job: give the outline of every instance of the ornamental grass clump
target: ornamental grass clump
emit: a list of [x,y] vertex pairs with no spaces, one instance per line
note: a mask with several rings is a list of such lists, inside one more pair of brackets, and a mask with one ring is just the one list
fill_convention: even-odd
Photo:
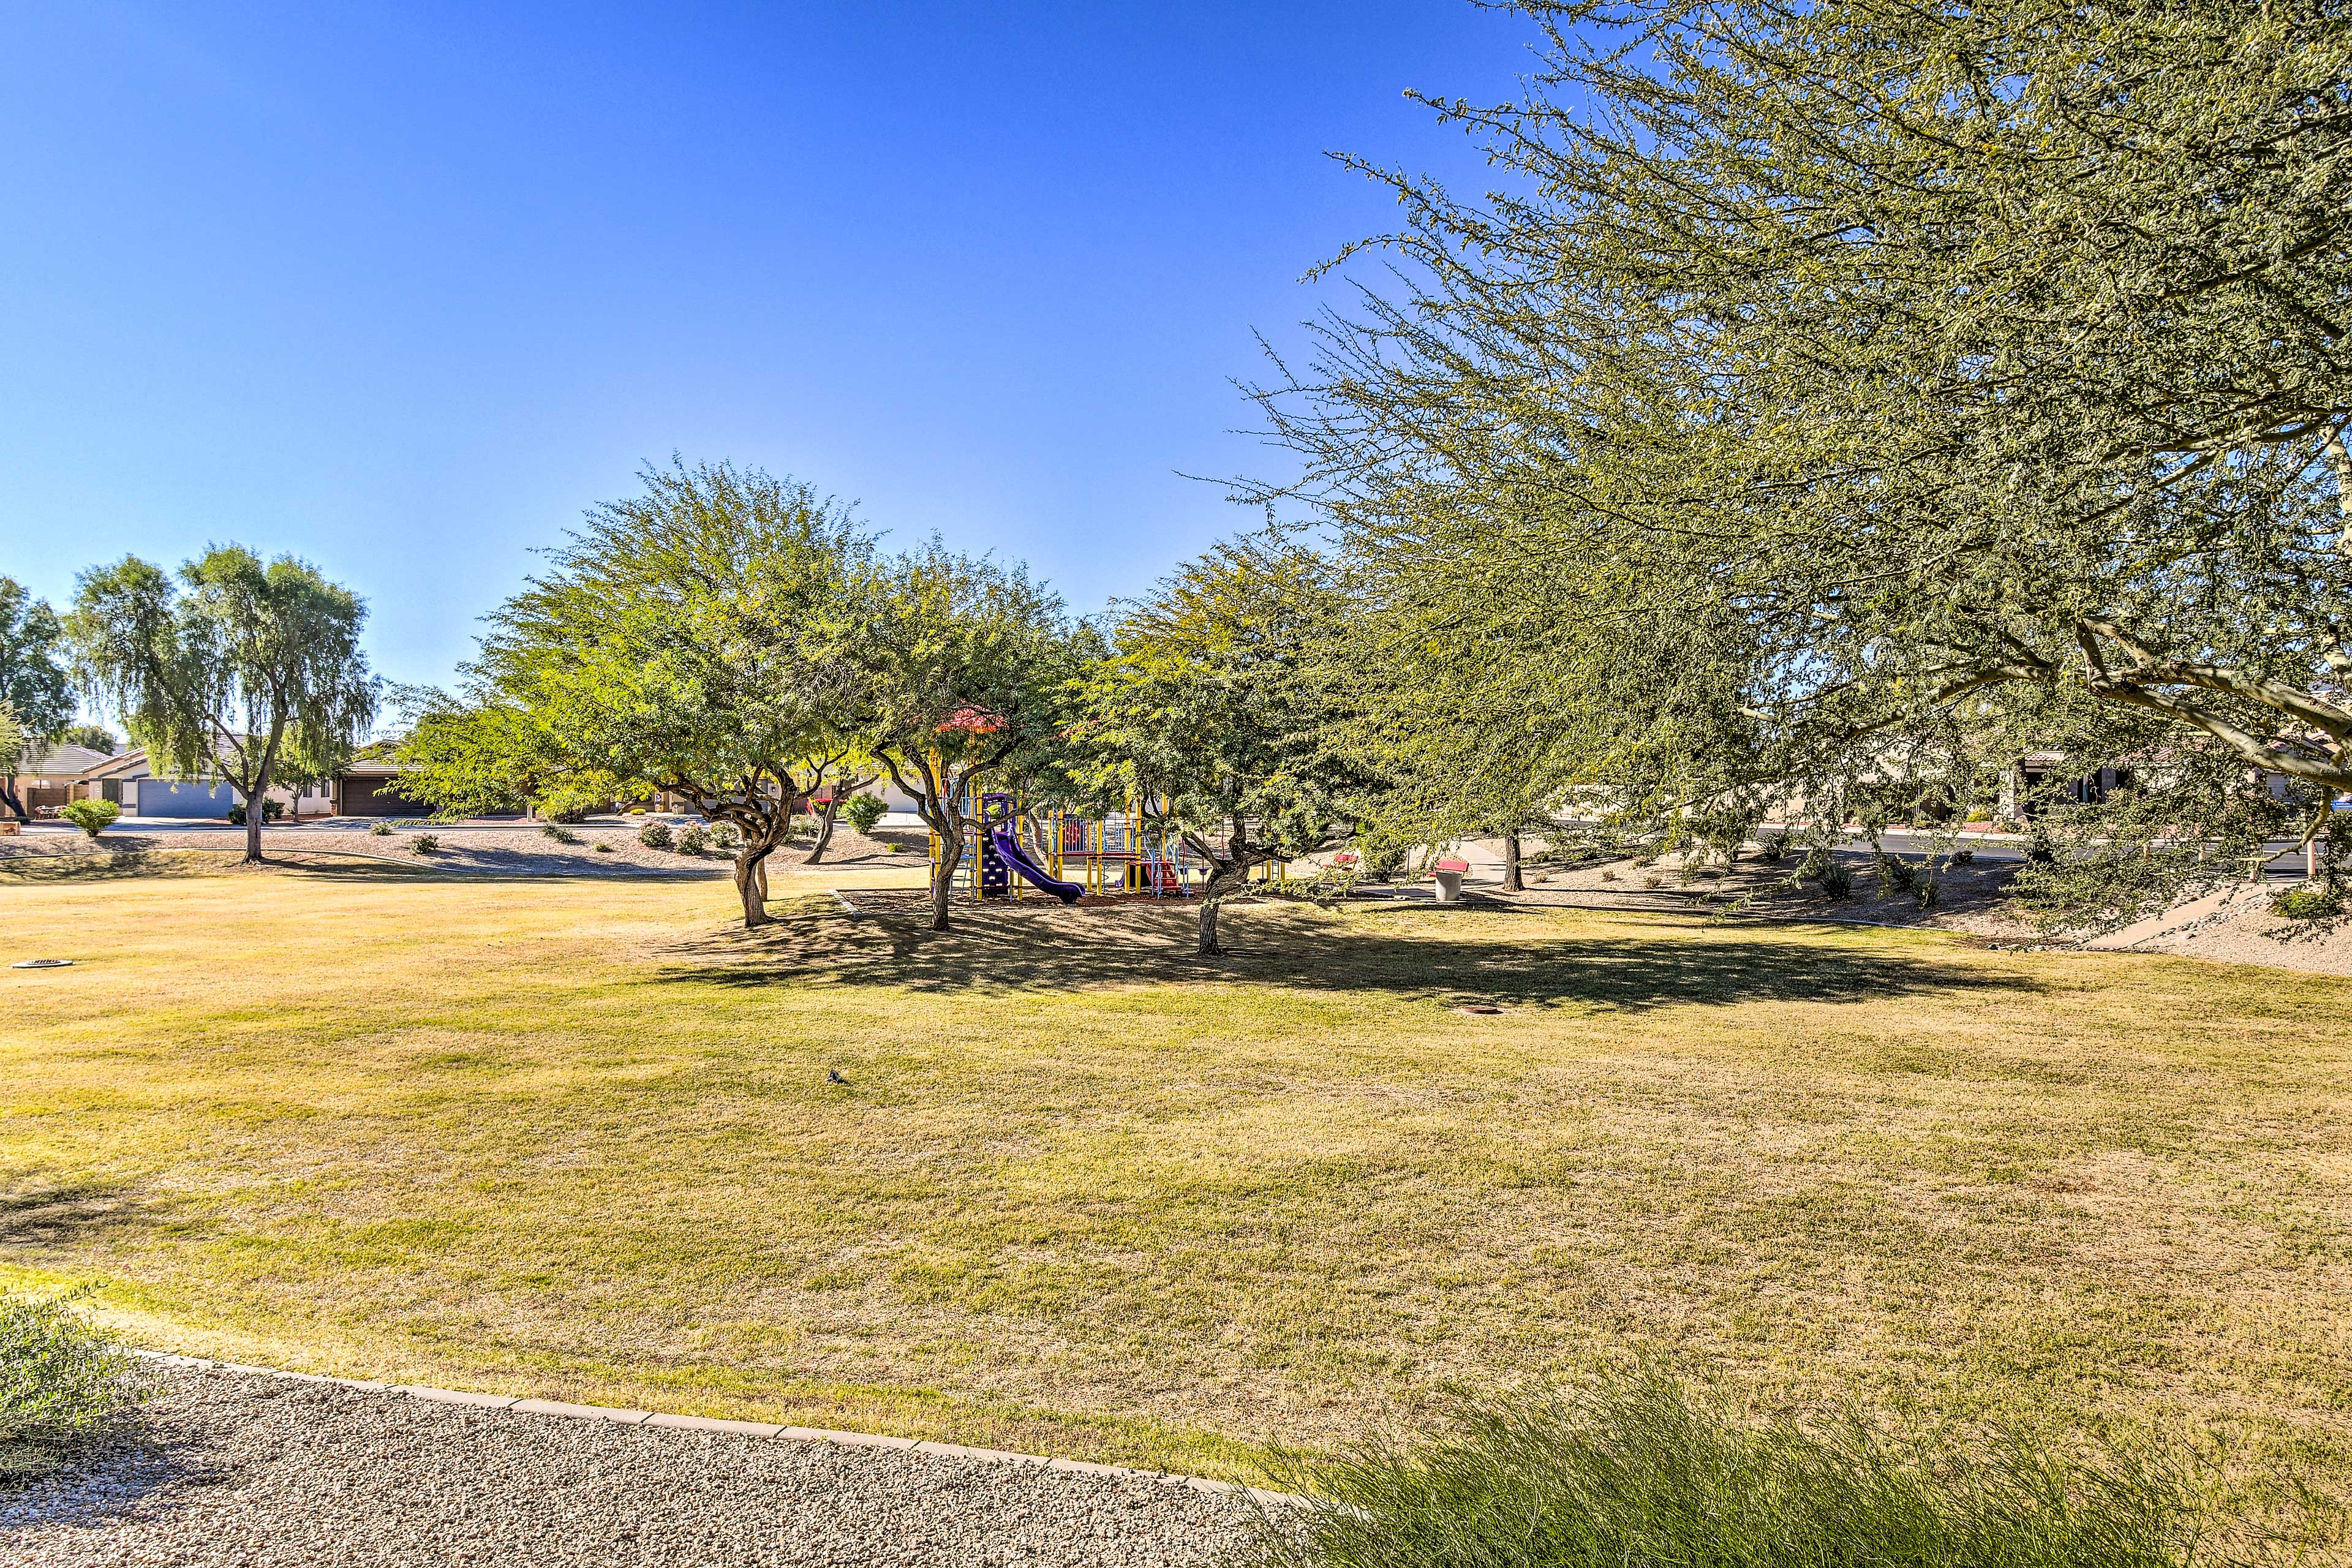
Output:
[[0,1292],[0,1475],[37,1473],[54,1468],[76,1447],[117,1429],[129,1419],[152,1389],[136,1359],[109,1332],[71,1310],[75,1295],[48,1299]]
[[[1333,1505],[1265,1522],[1265,1562],[1288,1568],[2168,1568],[2252,1560],[2216,1552],[2208,1529],[2216,1494],[2210,1465],[2155,1447],[2118,1448],[2095,1458],[2057,1457],[2011,1435],[1941,1444],[1895,1442],[1851,1414],[1815,1426],[1787,1417],[1748,1426],[1662,1375],[1611,1378],[1591,1393],[1525,1402],[1497,1397],[1459,1406],[1444,1435],[1360,1447],[1339,1458],[1289,1465],[1281,1483]],[[2242,1533],[2258,1553],[2287,1537]]]

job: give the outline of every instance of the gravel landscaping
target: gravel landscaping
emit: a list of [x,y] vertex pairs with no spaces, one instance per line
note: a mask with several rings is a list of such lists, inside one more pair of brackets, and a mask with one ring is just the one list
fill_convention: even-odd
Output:
[[[352,818],[334,818],[268,828],[263,853],[274,857],[309,853],[382,858],[437,870],[489,872],[509,875],[661,875],[720,878],[730,875],[731,856],[714,847],[698,855],[646,847],[638,840],[639,821],[601,820],[562,829],[574,842],[561,842],[534,824],[395,822],[383,835]],[[243,828],[205,826],[146,831],[137,826],[110,830],[94,841],[79,832],[45,828],[0,838],[0,861],[43,856],[92,857],[198,849],[241,854],[246,841]],[[899,830],[869,839],[841,823],[827,848],[824,865],[866,869],[885,867],[920,872],[927,863],[922,834]],[[770,864],[779,871],[803,866],[808,843],[803,837],[779,851]],[[436,843],[429,855],[416,852],[418,834],[429,833]]]
[[0,1564],[715,1563],[844,1564],[1229,1564],[1249,1561],[1256,1509],[1246,1498],[1143,1477],[1088,1474],[913,1451],[628,1425],[434,1402],[408,1394],[227,1371],[168,1369],[142,1434],[44,1479],[0,1485]]

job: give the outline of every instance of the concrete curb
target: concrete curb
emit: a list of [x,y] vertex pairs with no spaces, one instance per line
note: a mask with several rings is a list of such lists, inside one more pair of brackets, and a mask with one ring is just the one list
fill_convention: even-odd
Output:
[[1037,1468],[1073,1475],[1147,1480],[1213,1494],[1244,1497],[1263,1507],[1313,1508],[1312,1499],[1227,1481],[1008,1451],[972,1447],[898,1436],[598,1406],[549,1400],[328,1376],[133,1348],[137,1356],[163,1365],[324,1384],[504,1412],[795,1442],[820,1442],[840,1447],[914,1452],[932,1457]]

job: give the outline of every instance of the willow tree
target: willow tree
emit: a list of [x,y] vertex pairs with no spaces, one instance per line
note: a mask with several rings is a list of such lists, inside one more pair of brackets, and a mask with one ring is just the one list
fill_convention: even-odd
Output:
[[213,547],[173,576],[135,556],[82,574],[67,627],[79,677],[95,702],[115,709],[160,769],[230,783],[245,805],[246,861],[261,861],[266,803],[293,735],[342,752],[366,732],[375,714],[379,689],[358,642],[365,614],[362,599],[289,555],[268,563],[240,545]]
[[[2158,787],[2178,754],[2225,758],[2242,782],[2284,773],[2318,802],[2352,784],[2352,463],[2344,447],[2352,395],[2352,32],[2342,0],[2266,5],[1979,7],[1876,0],[1601,1],[1524,6],[1544,35],[1546,62],[1518,103],[1436,105],[1486,144],[1502,188],[1477,201],[1377,169],[1404,204],[1402,289],[1326,321],[1319,357],[1262,392],[1367,577],[1451,604],[1421,658],[1467,684],[1575,687],[1535,728],[1568,752],[1563,776],[1604,775],[1631,758],[1675,812],[1766,783],[1851,777],[1896,753],[1942,752],[1951,773],[2053,744],[2089,763],[2137,755]],[[1645,647],[1654,686],[1706,691],[1684,743],[1610,748],[1608,716],[1579,672],[1613,672]],[[1496,580],[1529,584],[1570,613],[1532,623]]]
[[666,791],[740,830],[733,875],[747,927],[768,923],[763,862],[786,839],[796,807],[847,754],[861,684],[852,654],[872,571],[871,539],[843,507],[804,485],[724,464],[685,467],[644,471],[644,494],[598,506],[550,557],[552,568],[493,613],[459,700],[427,704],[403,747],[402,791],[453,811],[553,797],[613,800]]

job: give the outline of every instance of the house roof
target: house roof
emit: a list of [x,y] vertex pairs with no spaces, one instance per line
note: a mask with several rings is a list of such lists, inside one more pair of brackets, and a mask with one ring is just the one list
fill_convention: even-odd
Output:
[[61,743],[47,747],[37,754],[28,756],[20,761],[17,771],[20,775],[81,777],[110,760],[106,753],[75,744]]
[[152,773],[144,748],[134,748],[103,760],[87,770],[84,776],[94,779],[119,778],[135,778],[148,775]]

